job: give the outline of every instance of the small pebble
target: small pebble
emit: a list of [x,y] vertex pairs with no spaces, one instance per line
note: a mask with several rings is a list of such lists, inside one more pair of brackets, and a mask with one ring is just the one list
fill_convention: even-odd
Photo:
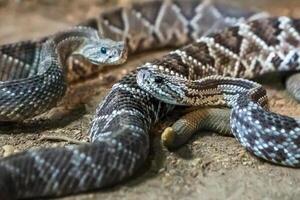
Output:
[[3,157],[6,157],[13,154],[15,151],[15,150],[14,146],[10,145],[5,145],[3,146],[2,147],[3,151],[4,149]]
[[196,177],[197,177],[199,173],[196,171],[192,171],[191,174],[191,176],[195,178]]

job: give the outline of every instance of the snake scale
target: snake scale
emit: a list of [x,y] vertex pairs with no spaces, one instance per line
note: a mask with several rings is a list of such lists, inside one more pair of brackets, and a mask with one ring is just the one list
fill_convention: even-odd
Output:
[[[131,176],[142,166],[149,153],[149,131],[152,125],[160,120],[176,107],[175,104],[192,105],[223,105],[232,107],[230,123],[232,131],[240,142],[254,154],[271,162],[291,166],[299,166],[300,148],[299,122],[291,118],[272,113],[267,110],[266,92],[259,84],[240,78],[252,78],[273,71],[290,71],[299,69],[299,57],[297,50],[300,40],[300,21],[284,17],[266,19],[254,12],[247,12],[226,6],[191,0],[185,1],[171,0],[136,3],[127,8],[118,8],[102,13],[99,18],[89,20],[72,29],[38,40],[0,46],[1,82],[0,93],[1,121],[21,121],[44,112],[52,107],[63,97],[66,87],[67,72],[76,78],[87,76],[97,68],[87,69],[85,63],[100,65],[111,65],[123,63],[127,55],[156,48],[181,46],[191,41],[195,42],[153,61],[149,62],[128,74],[115,84],[97,109],[89,131],[91,143],[65,148],[47,148],[36,150],[30,150],[0,159],[0,199],[16,199],[58,196],[82,192],[113,185]],[[217,34],[210,34],[227,27],[231,27]],[[128,52],[124,47],[124,41],[128,47]],[[36,113],[31,111],[34,106]]]

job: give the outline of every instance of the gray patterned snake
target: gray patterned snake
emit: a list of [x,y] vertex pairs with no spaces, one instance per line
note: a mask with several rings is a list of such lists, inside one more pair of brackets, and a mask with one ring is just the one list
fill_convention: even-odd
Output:
[[[98,66],[119,64],[125,61],[128,54],[165,47],[182,47],[160,58],[146,63],[125,76],[115,84],[97,109],[89,131],[91,143],[65,148],[45,148],[37,150],[30,150],[0,159],[0,199],[15,199],[36,198],[65,195],[83,192],[110,186],[118,183],[130,177],[144,164],[149,152],[149,131],[151,127],[179,105],[192,106],[196,105],[207,106],[221,105],[231,107],[230,123],[233,134],[244,147],[257,156],[273,163],[295,167],[299,167],[300,157],[300,126],[297,120],[268,111],[268,103],[265,90],[260,84],[247,80],[270,72],[299,71],[300,20],[285,17],[273,18],[265,18],[254,12],[247,12],[227,6],[192,0],[182,1],[173,0],[137,3],[127,8],[118,8],[102,13],[99,18],[89,20],[77,27],[36,41],[22,42],[0,46],[0,59],[1,75],[0,91],[1,121],[21,121],[38,115],[55,106],[65,93],[68,72],[74,79],[86,76],[94,72],[77,60],[88,62]],[[71,59],[74,69],[67,65],[67,59]],[[219,30],[224,30],[219,33],[213,33]],[[129,49],[123,46],[125,42]],[[35,113],[31,111],[34,106]]]

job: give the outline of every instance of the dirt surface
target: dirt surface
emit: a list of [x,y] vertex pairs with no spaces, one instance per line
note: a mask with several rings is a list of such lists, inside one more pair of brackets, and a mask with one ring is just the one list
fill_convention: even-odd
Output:
[[[238,142],[232,137],[224,137],[214,133],[200,133],[186,145],[174,152],[169,152],[160,146],[159,137],[160,130],[153,131],[151,154],[149,160],[138,174],[126,182],[112,188],[95,192],[62,198],[66,200],[108,199],[227,199],[299,199],[300,191],[298,184],[300,180],[300,174],[298,170],[273,165],[259,160],[244,150]],[[0,156],[9,151],[16,152],[31,148],[63,146],[70,145],[68,142],[43,140],[44,136],[65,136],[84,141],[88,140],[87,134],[90,122],[97,105],[108,92],[112,84],[119,79],[130,70],[147,60],[151,58],[160,56],[162,52],[133,56],[125,66],[113,68],[107,72],[102,73],[97,77],[82,84],[78,84],[70,89],[64,100],[56,109],[49,112],[44,117],[50,120],[42,126],[33,125],[21,126],[4,123],[0,125]],[[116,3],[125,4],[131,1],[120,1],[91,0],[87,1],[39,0],[0,0],[0,44],[26,39],[30,39],[50,34],[90,17],[96,16],[102,10]],[[270,104],[273,111],[292,116],[300,116],[300,107],[286,92],[278,77],[271,77],[263,83],[272,83],[272,86],[266,85],[270,99]],[[268,11],[277,15],[299,16],[300,10],[300,2],[296,0],[281,1],[277,0],[263,0],[258,2],[254,0],[242,1],[224,1],[229,3],[247,8],[256,8]]]

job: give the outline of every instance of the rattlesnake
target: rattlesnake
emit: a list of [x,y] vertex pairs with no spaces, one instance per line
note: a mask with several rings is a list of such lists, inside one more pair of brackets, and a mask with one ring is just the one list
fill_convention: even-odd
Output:
[[[263,15],[242,11],[225,6],[196,1],[175,1],[156,1],[144,3],[137,3],[127,8],[118,8],[112,11],[102,13],[99,19],[92,19],[71,30],[33,42],[25,42],[9,45],[5,45],[0,48],[0,59],[3,71],[1,97],[2,104],[11,108],[1,114],[1,120],[23,120],[43,112],[53,106],[63,96],[65,89],[65,71],[72,71],[75,78],[79,78],[94,72],[86,69],[84,62],[88,60],[97,64],[109,61],[113,63],[121,63],[126,55],[123,44],[109,40],[109,45],[102,49],[106,37],[126,42],[129,54],[150,49],[171,46],[180,46],[198,38],[229,26],[240,25],[208,37],[201,47],[201,40],[163,57],[148,63],[128,74],[112,87],[109,93],[97,109],[89,131],[92,143],[66,148],[51,148],[31,150],[7,157],[0,160],[0,199],[14,199],[65,195],[109,186],[117,183],[129,177],[141,167],[148,155],[149,149],[149,138],[148,134],[150,127],[176,107],[172,103],[178,103],[166,95],[160,100],[162,92],[151,86],[172,80],[165,73],[182,77],[174,79],[186,87],[196,83],[189,81],[215,74],[237,77],[251,78],[275,69],[260,63],[248,69],[248,65],[228,65],[228,68],[220,68],[220,63],[231,63],[231,56],[241,49],[226,38],[235,39],[246,37],[239,35],[239,29],[260,39],[258,43],[268,50],[268,45],[277,44],[278,35],[273,35],[285,25],[292,25],[284,28],[288,41],[283,35],[278,44],[290,44],[285,48],[295,50],[300,38],[298,34],[299,21],[295,20],[290,22],[288,18],[260,19]],[[219,98],[204,99],[198,102],[229,105],[234,108],[240,106],[253,108],[256,101],[264,107],[268,106],[265,91],[259,84],[242,79],[226,78],[214,76],[201,80],[211,87],[221,83],[237,85],[237,89],[251,96],[255,103],[241,97],[224,99],[220,91],[216,90]],[[297,148],[292,147],[296,151],[282,152],[283,157],[274,160],[273,154],[259,154],[254,148],[253,153],[271,161],[294,166],[298,166]],[[233,132],[240,132],[241,127],[258,128],[251,123],[244,124],[243,113],[236,110],[231,124]],[[283,120],[282,129],[289,128],[297,138],[291,138],[297,147],[298,132],[295,120],[280,116],[278,120]],[[34,88],[36,83],[42,83],[48,86],[36,92],[42,98],[31,95],[34,90],[23,87],[19,92],[20,81],[29,81]],[[281,53],[288,61],[286,70],[298,69],[294,51],[286,55],[284,49]],[[266,120],[265,126],[276,116],[264,111],[264,116],[257,118]],[[248,49],[254,58],[259,57],[258,53],[265,53],[261,48]],[[36,113],[30,113],[26,106],[31,102],[39,108]],[[207,45],[217,45],[222,51],[213,54]],[[247,20],[258,20],[251,23],[251,27],[257,27],[256,31],[245,29],[249,24],[243,22]],[[70,60],[74,64],[66,67],[66,60],[69,55],[76,55]],[[243,142],[244,138],[237,135],[239,140],[248,148]],[[152,78],[153,73],[158,71],[157,78]],[[52,80],[58,88],[47,83]],[[93,29],[98,30],[102,33],[100,37]],[[48,77],[42,81],[35,77]],[[251,76],[244,72],[251,69]],[[285,157],[295,158],[286,162]],[[66,41],[69,45],[68,49],[63,45]],[[76,53],[86,58],[77,58]],[[196,90],[189,90],[196,96]],[[261,59],[269,57],[263,54]],[[247,93],[253,87],[253,93]],[[54,70],[55,74],[46,72]],[[166,104],[161,100],[169,100]],[[256,109],[264,109],[257,105]],[[14,86],[11,90],[7,85]],[[264,117],[269,114],[271,119]],[[278,58],[273,61],[278,64]],[[270,139],[261,137],[264,141]],[[81,34],[80,41],[77,34]],[[253,133],[247,131],[248,136]],[[173,81],[170,86],[176,85]],[[195,97],[192,102],[197,102]]]

